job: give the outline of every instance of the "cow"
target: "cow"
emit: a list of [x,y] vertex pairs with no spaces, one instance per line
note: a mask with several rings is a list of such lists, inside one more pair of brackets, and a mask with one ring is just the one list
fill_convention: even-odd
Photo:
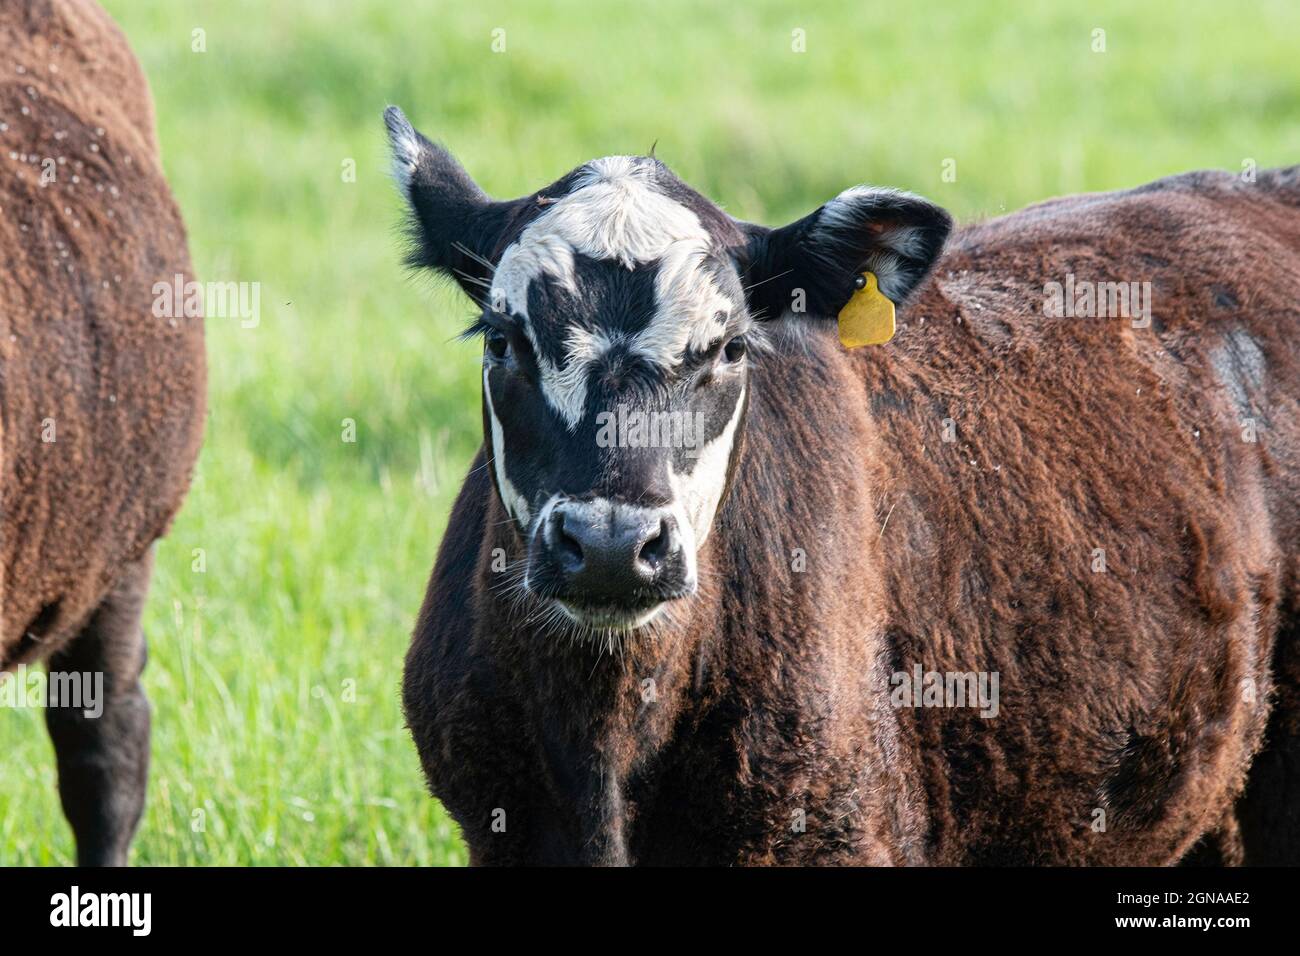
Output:
[[26,668],[46,661],[50,673],[45,715],[57,762],[59,790],[81,865],[123,865],[145,801],[151,713],[139,680],[147,652],[141,624],[155,540],[165,534],[186,493],[201,440],[205,408],[205,354],[201,310],[157,309],[157,286],[190,275],[185,229],[162,172],[148,86],[122,34],[101,9],[86,0],[4,0],[0,5],[0,240],[6,267],[0,278],[0,670],[11,694]]
[[[1300,665],[1296,547],[1300,506],[1300,169],[1179,175],[1128,191],[1058,199],[956,230],[943,209],[908,192],[857,185],[780,229],[734,220],[651,157],[615,156],[586,163],[539,191],[508,202],[489,199],[451,155],[390,106],[385,116],[398,188],[409,206],[410,265],[455,279],[478,308],[467,333],[482,338],[482,443],[454,505],[405,660],[403,707],[430,789],[461,826],[472,864],[653,864],[1079,865],[1300,862]],[[863,309],[898,326],[893,342],[849,350],[841,343],[846,319]],[[646,440],[652,416],[689,416],[699,439]]]

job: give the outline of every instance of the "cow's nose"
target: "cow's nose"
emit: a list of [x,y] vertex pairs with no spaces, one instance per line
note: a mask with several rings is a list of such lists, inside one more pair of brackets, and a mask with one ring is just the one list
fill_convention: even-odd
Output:
[[684,582],[685,565],[679,531],[673,514],[665,508],[647,508],[599,499],[592,501],[568,501],[555,506],[548,516],[542,542],[565,597],[592,604],[627,604],[658,595],[664,598],[675,595]]

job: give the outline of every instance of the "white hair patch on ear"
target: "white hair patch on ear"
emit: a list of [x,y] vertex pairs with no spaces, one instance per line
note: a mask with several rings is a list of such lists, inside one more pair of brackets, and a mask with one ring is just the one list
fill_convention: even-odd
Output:
[[409,197],[410,182],[418,166],[422,151],[418,136],[401,110],[395,106],[389,106],[385,111],[384,116],[392,153],[392,175],[404,197]]
[[920,200],[915,194],[893,188],[859,185],[845,190],[824,205],[819,216],[812,229],[813,235],[823,237],[844,231],[855,232],[863,227],[864,207],[879,205],[882,200]]
[[[914,200],[924,202],[909,192],[895,189],[866,186],[857,186],[844,191],[824,206],[810,233],[810,238],[844,247],[860,244],[864,231],[871,227],[871,210],[886,201]],[[878,249],[866,256],[861,269],[875,273],[880,292],[894,302],[902,301],[915,283],[917,270],[912,264],[924,256],[926,233],[919,226],[893,226],[883,227],[874,237]]]
[[921,228],[912,226],[888,229],[883,232],[880,239],[882,245],[906,258],[919,258],[924,250],[925,233]]
[[896,303],[902,299],[913,283],[911,274],[904,266],[899,256],[885,252],[877,252],[866,259],[865,270],[874,273],[877,278],[877,287],[885,297]]

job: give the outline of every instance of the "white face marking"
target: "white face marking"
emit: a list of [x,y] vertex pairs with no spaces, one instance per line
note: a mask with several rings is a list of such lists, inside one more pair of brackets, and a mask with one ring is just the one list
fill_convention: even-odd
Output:
[[633,339],[632,350],[654,364],[667,368],[680,361],[687,347],[704,350],[722,335],[726,320],[735,307],[734,303],[717,289],[709,272],[701,267],[704,251],[690,243],[675,243],[663,254],[656,276],[656,313],[652,321]]
[[592,332],[579,327],[571,327],[566,337],[567,362],[562,369],[542,357],[531,331],[528,336],[533,340],[534,353],[538,358],[542,390],[548,401],[572,429],[580,421],[586,402],[586,380],[589,368],[615,343],[600,331]]
[[709,535],[724,488],[736,432],[744,406],[745,392],[742,388],[730,419],[720,434],[704,446],[691,471],[679,474],[669,467],[669,482],[674,494],[672,506],[683,534],[683,546],[692,557]]
[[526,529],[529,524],[529,508],[527,500],[520,494],[507,477],[505,464],[503,431],[492,401],[490,386],[488,381],[489,369],[485,367],[483,371],[483,384],[485,400],[487,404],[491,426],[494,467],[503,502],[507,511]]
[[693,211],[662,193],[652,181],[653,164],[633,157],[616,156],[591,162],[579,173],[570,192],[545,209],[504,252],[493,276],[491,302],[521,317],[538,358],[544,396],[570,429],[578,427],[586,401],[586,380],[589,367],[614,343],[606,336],[575,329],[568,334],[566,367],[561,370],[543,356],[528,316],[527,292],[533,280],[548,279],[575,292],[574,255],[618,262],[629,270],[659,260],[655,281],[657,310],[653,320],[628,343],[631,351],[664,368],[679,362],[687,347],[706,348],[723,332],[714,316],[731,314],[736,305],[719,291],[703,265],[711,249],[711,238]]

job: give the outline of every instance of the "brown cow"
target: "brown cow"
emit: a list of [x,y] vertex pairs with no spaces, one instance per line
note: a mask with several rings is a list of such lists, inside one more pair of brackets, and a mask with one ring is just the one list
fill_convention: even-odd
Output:
[[[1300,665],[1296,550],[1300,484],[1300,170],[1263,172],[1250,182],[1220,172],[1183,175],[1127,192],[1055,200],[949,235],[949,217],[926,201],[890,190],[853,188],[792,225],[774,230],[732,220],[649,157],[608,157],[517,201],[491,201],[453,160],[390,108],[387,118],[399,186],[412,207],[413,263],[453,275],[483,308],[471,331],[484,337],[483,443],[454,508],[407,657],[404,708],[431,788],[462,826],[474,863],[1164,864],[1187,860],[1300,862]],[[905,305],[892,344],[846,352],[832,322],[851,301],[882,307],[879,295]]]
[[45,714],[56,752],[62,803],[76,836],[80,864],[123,864],[142,811],[148,763],[149,709],[139,681],[146,654],[139,620],[149,581],[152,543],[165,533],[185,494],[201,440],[205,383],[202,319],[156,308],[155,282],[169,285],[191,271],[183,225],[162,174],[147,82],[120,32],[98,6],[78,0],[3,0],[0,6],[0,244],[6,265],[0,290],[0,671],[47,660],[51,675],[87,679],[88,696],[100,680],[96,707],[48,706]]

